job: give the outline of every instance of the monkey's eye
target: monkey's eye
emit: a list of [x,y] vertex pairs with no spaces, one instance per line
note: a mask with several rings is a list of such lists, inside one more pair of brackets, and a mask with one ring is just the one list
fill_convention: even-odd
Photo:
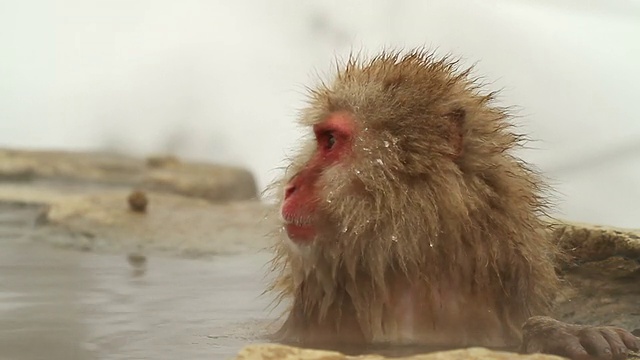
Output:
[[327,132],[325,136],[326,136],[325,141],[325,146],[327,150],[331,150],[335,144],[336,143],[336,139],[332,132]]

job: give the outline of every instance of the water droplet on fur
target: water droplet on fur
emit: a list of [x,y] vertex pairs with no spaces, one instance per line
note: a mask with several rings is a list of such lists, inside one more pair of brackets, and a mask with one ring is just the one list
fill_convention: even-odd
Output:
[[396,235],[393,235],[392,234],[391,239],[393,242],[397,242],[398,240],[398,239]]
[[376,162],[381,165],[384,165],[383,161],[380,159],[376,159]]
[[347,226],[343,227],[342,232],[342,233],[346,233],[348,231],[348,227]]
[[361,173],[361,171],[357,169],[354,170],[357,175],[360,175]]
[[386,141],[383,141],[385,147],[387,148],[391,145],[390,144],[389,142],[385,140]]
[[429,243],[429,244],[432,249],[434,246],[432,242]]

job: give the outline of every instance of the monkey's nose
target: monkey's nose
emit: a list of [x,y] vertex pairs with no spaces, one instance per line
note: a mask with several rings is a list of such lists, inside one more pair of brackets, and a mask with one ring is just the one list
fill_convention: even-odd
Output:
[[285,188],[285,194],[284,196],[285,200],[291,196],[296,190],[297,188],[296,186],[292,184],[288,184]]

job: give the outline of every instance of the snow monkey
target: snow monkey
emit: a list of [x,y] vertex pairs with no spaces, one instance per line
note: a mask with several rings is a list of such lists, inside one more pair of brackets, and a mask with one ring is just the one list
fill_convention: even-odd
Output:
[[623,359],[640,345],[640,340],[624,329],[569,324],[547,317],[560,282],[554,265],[559,253],[546,231],[547,189],[542,178],[512,152],[524,138],[514,132],[506,109],[494,105],[495,93],[485,93],[458,61],[420,49],[408,52],[384,52],[366,61],[352,57],[339,68],[333,81],[311,90],[308,107],[301,113],[301,124],[309,128],[314,138],[304,144],[277,184],[282,235],[275,246],[274,270],[280,275],[271,288],[292,303],[283,325],[278,332],[279,339],[308,346],[339,343],[348,344],[424,345],[445,348],[476,346],[555,354],[575,358]]

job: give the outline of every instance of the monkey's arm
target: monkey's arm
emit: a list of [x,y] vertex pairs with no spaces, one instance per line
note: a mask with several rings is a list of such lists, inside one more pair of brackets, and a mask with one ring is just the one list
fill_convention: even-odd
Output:
[[638,351],[640,347],[640,339],[624,329],[610,326],[588,326],[564,323],[549,317],[537,316],[528,319],[523,327],[523,340],[521,352],[528,353],[546,353],[568,357],[572,359],[626,359],[630,351]]

